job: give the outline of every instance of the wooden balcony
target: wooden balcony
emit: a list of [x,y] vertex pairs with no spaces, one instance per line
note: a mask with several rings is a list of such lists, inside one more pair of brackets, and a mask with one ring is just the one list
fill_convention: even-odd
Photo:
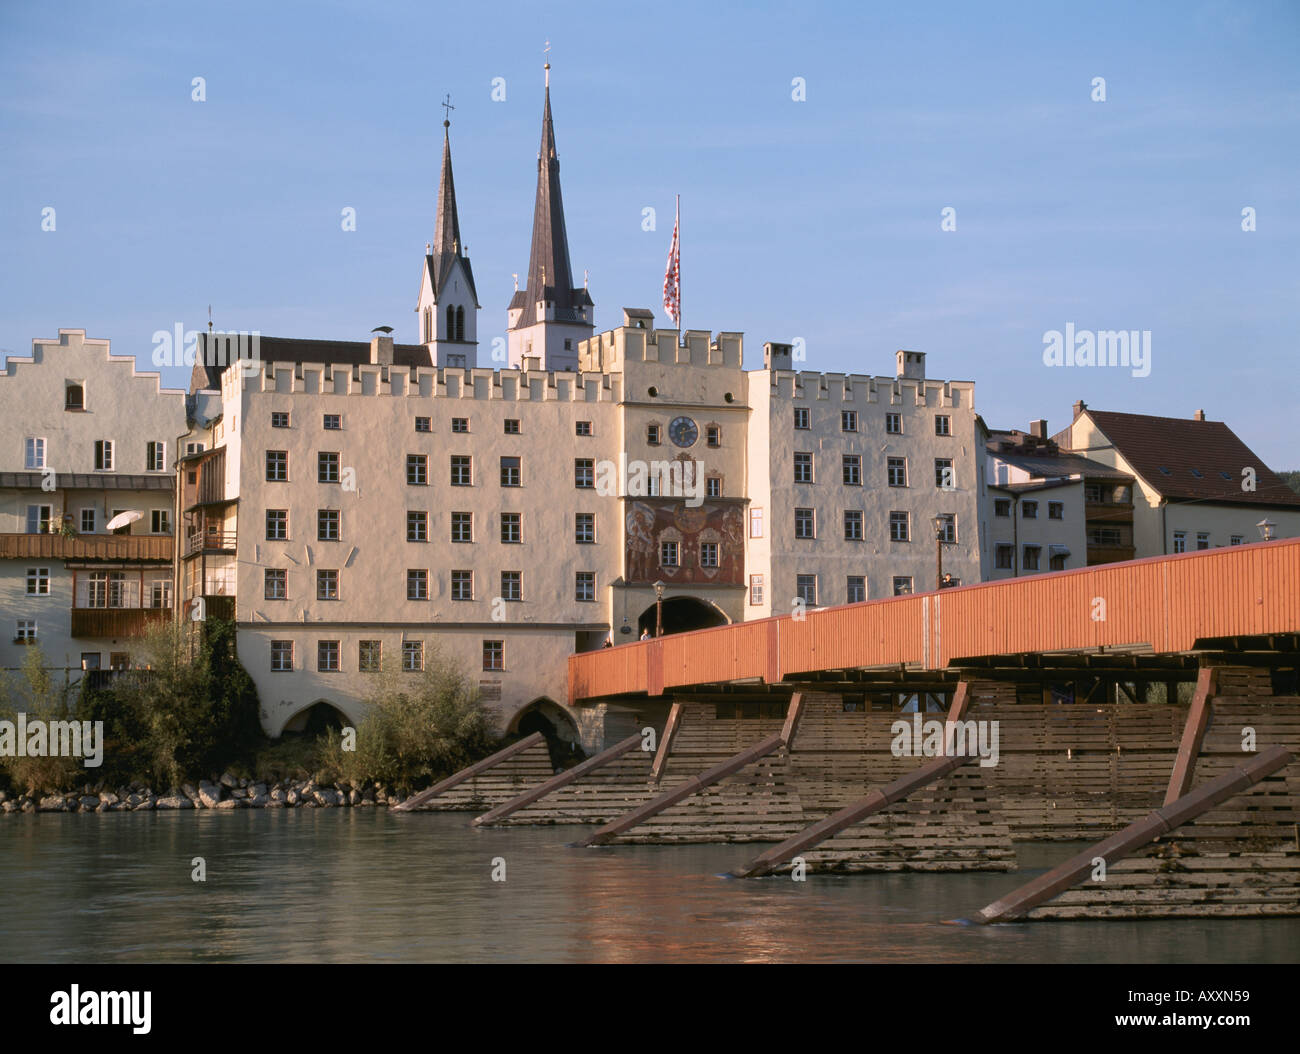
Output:
[[57,534],[0,534],[0,559],[55,559],[125,563],[171,563],[174,543],[171,535],[136,535],[90,534],[67,537]]
[[1088,566],[1126,561],[1134,559],[1136,548],[1132,545],[1101,545],[1087,544],[1087,562]]
[[195,532],[186,539],[185,557],[191,557],[205,552],[218,553],[236,553],[237,539],[237,532],[209,531]]
[[1129,503],[1099,502],[1085,501],[1084,509],[1086,523],[1114,523],[1133,524],[1133,505]]
[[143,636],[150,625],[164,622],[171,617],[171,607],[139,608],[75,608],[71,609],[71,635],[75,638],[138,638]]

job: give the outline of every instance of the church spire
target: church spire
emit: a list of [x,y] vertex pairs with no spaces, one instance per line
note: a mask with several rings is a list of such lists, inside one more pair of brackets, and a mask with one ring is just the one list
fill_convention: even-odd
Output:
[[[458,255],[462,253],[449,141],[449,116],[444,119],[444,137],[442,165],[438,199],[435,236],[433,250],[438,255]],[[448,98],[444,105],[448,111],[452,108]]]

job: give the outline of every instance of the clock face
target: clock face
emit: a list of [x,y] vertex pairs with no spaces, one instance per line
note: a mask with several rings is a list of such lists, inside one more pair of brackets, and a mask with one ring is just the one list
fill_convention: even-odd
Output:
[[692,446],[698,438],[698,428],[696,424],[691,418],[683,416],[674,419],[669,426],[669,436],[673,443],[680,447],[686,448]]

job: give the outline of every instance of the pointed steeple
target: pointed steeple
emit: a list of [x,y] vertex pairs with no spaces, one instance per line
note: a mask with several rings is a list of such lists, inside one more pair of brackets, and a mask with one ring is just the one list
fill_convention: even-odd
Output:
[[437,210],[435,236],[433,251],[439,255],[459,255],[461,251],[459,226],[449,141],[449,120],[445,119],[443,155]]

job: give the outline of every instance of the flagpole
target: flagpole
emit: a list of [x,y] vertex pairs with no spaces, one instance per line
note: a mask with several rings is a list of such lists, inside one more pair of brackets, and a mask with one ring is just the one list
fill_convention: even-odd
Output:
[[680,251],[681,246],[680,237],[680,194],[676,194],[676,203],[675,229],[677,233],[677,297],[678,301],[677,324],[680,346],[682,327],[682,313]]

